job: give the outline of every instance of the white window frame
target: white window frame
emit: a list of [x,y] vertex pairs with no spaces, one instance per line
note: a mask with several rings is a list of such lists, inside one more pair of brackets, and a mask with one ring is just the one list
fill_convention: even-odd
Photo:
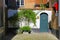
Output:
[[19,4],[20,7],[23,6],[25,5],[21,5],[21,0],[19,0],[19,2],[20,6]]

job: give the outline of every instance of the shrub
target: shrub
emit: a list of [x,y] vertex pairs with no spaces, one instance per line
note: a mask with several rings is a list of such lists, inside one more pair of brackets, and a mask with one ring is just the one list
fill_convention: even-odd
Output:
[[26,31],[30,31],[31,30],[30,26],[24,26],[19,28],[21,29],[19,30]]

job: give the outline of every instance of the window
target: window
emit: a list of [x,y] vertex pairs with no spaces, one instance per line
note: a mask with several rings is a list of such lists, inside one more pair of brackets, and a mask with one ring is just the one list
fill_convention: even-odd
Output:
[[19,3],[20,1],[20,6],[24,6],[24,0],[20,0]]
[[16,6],[21,6],[19,7],[24,6],[24,0],[16,0]]
[[20,6],[24,6],[24,0],[5,0],[5,4],[6,4],[8,8],[12,9],[19,8],[19,6],[22,7]]
[[21,0],[21,5],[24,5],[24,0]]

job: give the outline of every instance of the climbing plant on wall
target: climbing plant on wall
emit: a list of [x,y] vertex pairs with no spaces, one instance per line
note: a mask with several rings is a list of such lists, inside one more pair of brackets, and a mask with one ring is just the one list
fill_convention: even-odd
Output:
[[[24,20],[25,17],[25,20],[29,21],[28,22],[28,26],[29,24],[29,22],[33,22],[35,25],[36,20],[36,16],[35,12],[34,12],[31,10],[22,10],[18,12],[18,18],[20,18],[20,20]],[[24,19],[21,19],[22,18]]]
[[[19,11],[8,19],[11,24],[16,25],[15,23],[19,22],[20,20],[20,23],[24,20],[28,22],[27,24],[29,25],[29,22],[31,22],[35,24],[36,22],[36,16],[35,12],[32,11],[34,10],[21,10]],[[22,24],[21,23],[21,25],[22,25]]]

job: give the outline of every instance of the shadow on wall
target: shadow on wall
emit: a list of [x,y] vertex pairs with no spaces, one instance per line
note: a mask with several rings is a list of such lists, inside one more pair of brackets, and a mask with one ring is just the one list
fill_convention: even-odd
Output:
[[13,28],[9,28],[5,37],[5,40],[11,40],[17,33],[16,32],[17,30]]
[[18,9],[19,7],[19,1],[13,0],[5,0],[5,5],[6,5],[8,9]]
[[[19,28],[13,25],[12,26],[10,25],[9,24],[8,20],[7,22],[8,22],[8,27],[6,27],[6,35],[5,39],[7,40],[11,40],[17,33],[17,29]],[[8,9],[8,19],[11,17],[12,21],[14,21],[14,19],[12,19],[13,18],[13,15],[17,13],[17,10],[13,11],[15,10],[11,10],[9,11]]]

